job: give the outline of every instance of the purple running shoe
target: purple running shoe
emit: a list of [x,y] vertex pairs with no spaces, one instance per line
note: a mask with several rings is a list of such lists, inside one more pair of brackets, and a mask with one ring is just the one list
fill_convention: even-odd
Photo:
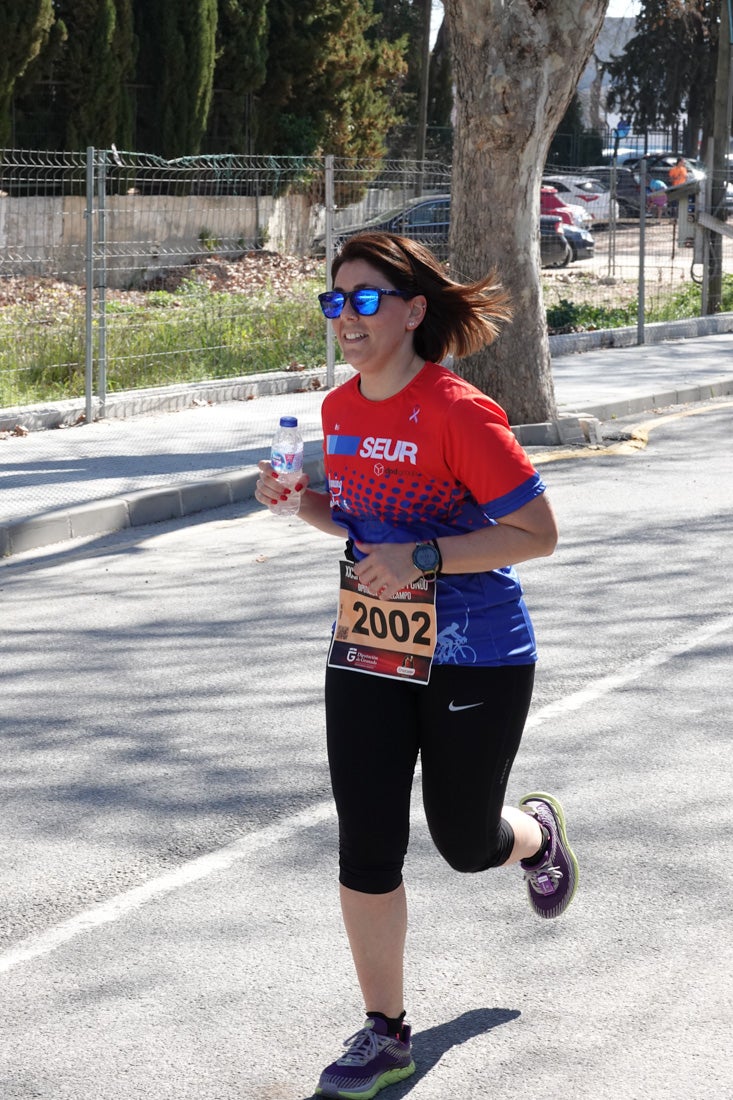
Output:
[[520,808],[533,815],[547,830],[550,836],[550,843],[545,857],[539,864],[529,865],[525,859],[521,861],[531,906],[541,918],[554,918],[562,914],[569,905],[576,891],[578,879],[578,864],[567,838],[564,812],[560,803],[555,797],[544,793],[534,793],[524,796],[519,803]]
[[410,1027],[404,1024],[399,1038],[387,1035],[387,1024],[379,1018],[370,1018],[360,1030],[344,1042],[345,1053],[322,1072],[316,1091],[316,1095],[343,1100],[372,1100],[381,1089],[409,1077],[415,1070],[415,1064],[411,1056]]

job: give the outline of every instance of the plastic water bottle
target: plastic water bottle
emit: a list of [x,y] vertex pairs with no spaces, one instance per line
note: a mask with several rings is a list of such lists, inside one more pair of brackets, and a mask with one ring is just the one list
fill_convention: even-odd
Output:
[[[278,428],[272,440],[270,465],[277,474],[281,485],[293,488],[302,477],[303,457],[303,442],[298,426],[297,417],[283,415],[280,419]],[[286,501],[279,501],[271,510],[272,514],[279,516],[293,516],[298,513],[300,505],[300,493],[292,492]]]

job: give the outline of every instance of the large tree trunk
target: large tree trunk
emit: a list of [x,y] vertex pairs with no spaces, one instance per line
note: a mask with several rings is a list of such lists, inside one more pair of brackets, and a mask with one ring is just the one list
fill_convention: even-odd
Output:
[[606,11],[607,0],[445,0],[445,10],[456,88],[456,107],[451,210],[451,261],[453,274],[460,279],[477,279],[494,267],[512,296],[515,318],[493,346],[456,364],[458,372],[504,405],[512,424],[540,422],[556,416],[545,316],[540,284],[539,233],[539,203],[541,178],[549,145],[591,54]]

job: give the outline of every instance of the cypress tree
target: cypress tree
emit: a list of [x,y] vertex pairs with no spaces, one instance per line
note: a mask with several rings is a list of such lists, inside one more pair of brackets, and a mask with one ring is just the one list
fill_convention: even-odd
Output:
[[216,64],[214,76],[214,92],[205,141],[212,152],[226,152],[241,153],[250,152],[249,105],[252,95],[264,82],[266,73],[268,20],[267,15],[267,0],[218,0],[218,18],[216,38]]
[[10,111],[16,84],[34,58],[40,53],[47,41],[55,18],[53,0],[0,0],[0,34],[3,45],[0,55],[0,147],[8,144],[12,131]]
[[373,0],[375,13],[379,18],[366,34],[370,42],[382,38],[394,43],[400,41],[403,46],[406,70],[398,81],[394,82],[390,90],[391,103],[400,111],[400,123],[388,133],[388,154],[393,157],[411,157],[415,155],[419,97],[422,63],[423,7],[421,0]]
[[378,157],[384,154],[386,133],[398,122],[398,112],[391,102],[396,87],[406,70],[404,38],[392,43],[381,37],[369,39],[367,34],[376,21],[371,0],[301,0],[296,6],[283,0],[270,0],[267,78],[259,96],[257,151],[285,155],[317,155],[325,153],[351,157]]
[[63,122],[62,147],[69,150],[83,149],[90,144],[104,149],[114,142],[120,149],[129,148],[132,142],[132,111],[129,88],[134,74],[135,48],[131,0],[56,0],[57,17],[65,26],[67,35],[54,69],[60,115]]
[[428,128],[427,141],[429,154],[440,160],[450,163],[452,159],[452,139],[453,133],[452,118],[454,99],[453,78],[448,39],[447,27],[445,19],[440,27],[432,52],[429,77]]
[[138,77],[137,136],[137,148],[169,158],[198,154],[209,114],[212,94],[216,52],[217,0],[152,0],[134,0],[135,26],[140,44]]

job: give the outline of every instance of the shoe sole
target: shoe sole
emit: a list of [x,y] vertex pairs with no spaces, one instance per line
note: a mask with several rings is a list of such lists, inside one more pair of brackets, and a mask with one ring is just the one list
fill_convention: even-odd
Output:
[[321,1095],[332,1100],[372,1100],[383,1088],[401,1081],[412,1075],[415,1071],[416,1067],[413,1060],[407,1067],[391,1070],[381,1075],[369,1091],[355,1091],[341,1090],[334,1092],[324,1092],[320,1087],[315,1090],[315,1095]]
[[556,913],[536,913],[544,919],[552,919],[562,915],[571,903],[577,890],[579,875],[578,863],[567,837],[565,816],[561,803],[553,796],[543,792],[533,792],[522,797],[518,804],[520,808],[532,801],[539,800],[543,801],[550,805],[553,811],[557,824],[561,842],[573,869],[573,887],[561,910]]

